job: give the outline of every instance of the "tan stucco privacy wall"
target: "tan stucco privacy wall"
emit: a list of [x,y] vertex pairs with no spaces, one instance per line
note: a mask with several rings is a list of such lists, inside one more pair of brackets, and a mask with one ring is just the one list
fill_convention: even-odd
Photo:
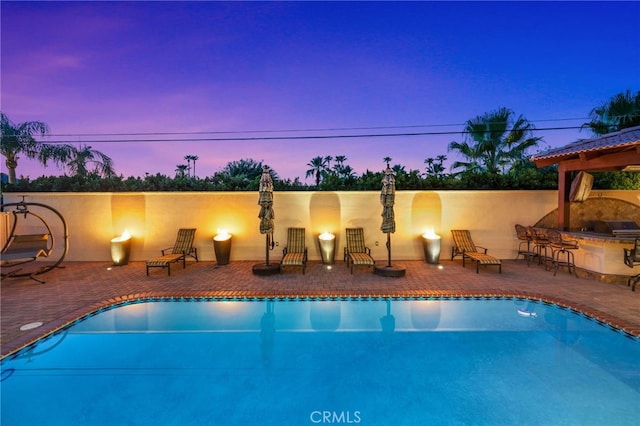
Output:
[[[259,233],[258,192],[150,192],[141,193],[3,193],[3,203],[19,202],[25,195],[26,201],[47,204],[58,210],[68,222],[69,250],[65,260],[78,261],[110,261],[110,241],[126,229],[132,235],[131,260],[138,261],[158,256],[161,249],[173,245],[178,228],[197,227],[195,245],[202,260],[215,260],[212,238],[220,228],[233,234],[231,260],[265,260],[265,236]],[[516,257],[518,247],[514,224],[532,225],[557,207],[557,191],[397,191],[395,204],[396,232],[391,234],[392,256],[394,260],[414,260],[425,259],[421,235],[430,228],[441,236],[442,258],[449,258],[451,249],[450,229],[469,229],[476,244],[488,247],[490,254],[503,259]],[[269,255],[273,261],[279,260],[286,242],[287,227],[306,227],[310,261],[322,259],[316,237],[327,230],[336,234],[336,260],[342,260],[345,227],[364,227],[366,242],[375,258],[382,262],[387,259],[386,235],[380,231],[382,207],[380,203],[380,193],[376,191],[350,192],[275,192],[274,197],[275,225],[274,240],[279,244]],[[640,205],[640,191],[599,191],[590,195],[616,198]],[[57,233],[60,229],[55,218],[44,211],[44,216]],[[20,224],[32,228],[21,231],[27,233],[38,232],[35,224]]]

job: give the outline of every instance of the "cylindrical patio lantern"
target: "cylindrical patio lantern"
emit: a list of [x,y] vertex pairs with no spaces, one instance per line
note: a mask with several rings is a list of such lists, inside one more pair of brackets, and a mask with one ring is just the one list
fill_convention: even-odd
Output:
[[225,265],[229,264],[232,237],[231,235],[225,231],[220,232],[213,238],[215,255],[217,263],[217,265]]
[[437,236],[432,230],[422,235],[423,241],[423,245],[425,256],[426,262],[430,264],[439,264],[439,259],[441,247],[441,238],[438,234]]
[[120,266],[127,265],[129,260],[131,243],[131,236],[126,229],[121,236],[111,239],[111,255],[114,266]]
[[335,253],[335,235],[328,232],[324,232],[318,236],[319,243],[322,261],[326,265],[331,265],[334,263]]

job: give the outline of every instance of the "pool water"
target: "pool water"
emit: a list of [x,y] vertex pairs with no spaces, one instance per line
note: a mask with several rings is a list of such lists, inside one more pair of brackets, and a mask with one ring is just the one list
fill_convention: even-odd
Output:
[[637,425],[640,418],[640,339],[625,335],[569,309],[520,299],[435,300],[199,301],[152,301],[121,306],[84,318],[65,330],[2,362],[1,421],[3,425],[308,425],[319,424],[412,425]]

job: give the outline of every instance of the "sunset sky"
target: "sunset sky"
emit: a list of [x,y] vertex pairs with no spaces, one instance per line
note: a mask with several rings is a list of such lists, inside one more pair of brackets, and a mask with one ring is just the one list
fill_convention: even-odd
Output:
[[[210,176],[231,161],[249,158],[269,164],[281,177],[305,179],[306,165],[313,157],[344,155],[357,174],[384,169],[383,157],[390,156],[395,164],[424,171],[424,159],[445,153],[451,161],[459,158],[446,150],[451,140],[463,141],[464,121],[504,106],[534,122],[537,128],[577,127],[588,120],[589,111],[617,93],[640,88],[640,2],[162,2],[61,2],[1,1],[1,110],[15,123],[34,120],[47,122],[52,132],[45,142],[64,141],[100,150],[114,160],[117,173],[127,177],[158,173],[174,176],[177,164],[185,164],[184,155],[197,155],[196,172],[199,177]],[[592,136],[587,130],[542,130],[535,135],[544,136],[543,150]],[[19,160],[17,174],[32,177],[65,173],[53,165],[46,168],[24,158]]]

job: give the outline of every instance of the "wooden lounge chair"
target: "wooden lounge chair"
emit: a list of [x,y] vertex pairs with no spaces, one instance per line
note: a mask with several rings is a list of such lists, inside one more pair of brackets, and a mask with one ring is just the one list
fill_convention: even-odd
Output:
[[452,254],[451,259],[453,260],[455,256],[462,255],[463,267],[465,266],[465,259],[470,259],[476,263],[476,273],[479,273],[479,266],[481,265],[485,266],[496,265],[499,269],[499,273],[501,273],[501,260],[487,254],[487,248],[475,245],[468,230],[451,230],[454,245],[452,247]]
[[[640,265],[640,238],[635,238],[634,248],[631,249],[623,248],[624,252],[624,262],[628,267],[633,268]],[[627,283],[628,287],[632,285],[632,291],[635,291],[636,286],[640,281],[640,274],[638,274],[629,277]]]
[[370,267],[375,267],[375,260],[371,257],[369,248],[365,244],[363,228],[346,228],[346,244],[344,258],[348,268],[350,267],[351,274],[353,274],[354,266],[359,265]]
[[178,230],[177,238],[175,244],[171,247],[161,250],[162,256],[146,261],[146,274],[149,275],[149,268],[157,267],[166,268],[168,269],[168,275],[170,275],[170,264],[182,260],[183,266],[183,270],[186,266],[186,255],[193,257],[198,262],[197,251],[193,244],[196,228],[191,228],[187,229],[183,228]]
[[305,228],[288,228],[287,233],[287,244],[283,251],[283,257],[280,264],[280,272],[282,272],[284,267],[290,266],[301,267],[303,274],[305,274],[307,258],[307,248],[305,245]]

